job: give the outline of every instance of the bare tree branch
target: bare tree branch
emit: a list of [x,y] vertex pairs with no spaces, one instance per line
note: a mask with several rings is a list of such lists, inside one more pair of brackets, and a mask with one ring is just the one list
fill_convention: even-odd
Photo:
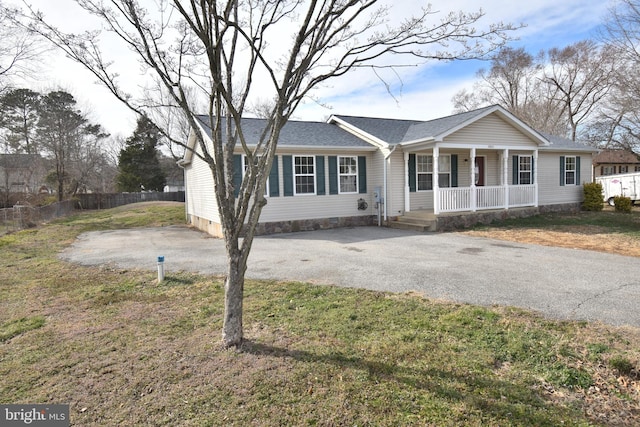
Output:
[[[137,0],[76,0],[77,4],[103,22],[107,32],[117,36],[125,46],[135,52],[142,65],[154,73],[163,95],[154,103],[123,91],[117,75],[100,50],[100,31],[69,35],[48,23],[40,13],[27,7],[25,12],[14,12],[14,21],[51,41],[68,55],[91,71],[117,98],[138,114],[151,118],[158,105],[181,110],[197,141],[195,148],[188,146],[165,127],[164,135],[173,142],[193,151],[193,155],[207,163],[215,185],[215,196],[225,240],[228,262],[225,290],[225,320],[223,328],[223,342],[230,347],[242,343],[242,296],[246,264],[262,209],[265,205],[264,190],[282,128],[303,100],[313,96],[313,91],[326,81],[363,67],[395,67],[420,64],[427,60],[452,60],[484,57],[505,44],[514,26],[506,24],[480,26],[484,12],[448,14],[442,17],[428,6],[397,24],[388,22],[389,10],[374,0],[296,0],[198,1],[158,0],[159,10],[144,9]],[[256,144],[250,144],[244,132],[243,117],[257,97],[271,99],[270,109],[263,109],[264,126]],[[234,155],[239,152],[247,157],[247,168],[239,188],[234,188]],[[211,140],[204,134],[196,116],[199,105],[194,99],[206,100]]]

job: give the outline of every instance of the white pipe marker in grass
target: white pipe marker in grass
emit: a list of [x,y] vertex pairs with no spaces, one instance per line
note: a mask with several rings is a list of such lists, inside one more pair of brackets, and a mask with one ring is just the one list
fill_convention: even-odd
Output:
[[164,256],[158,256],[157,259],[158,279],[158,283],[162,282],[164,279]]

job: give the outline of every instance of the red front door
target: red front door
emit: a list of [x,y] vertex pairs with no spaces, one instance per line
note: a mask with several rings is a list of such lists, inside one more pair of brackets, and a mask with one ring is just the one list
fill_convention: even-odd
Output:
[[485,158],[483,157],[476,157],[475,160],[475,185],[478,186],[484,186],[485,184]]

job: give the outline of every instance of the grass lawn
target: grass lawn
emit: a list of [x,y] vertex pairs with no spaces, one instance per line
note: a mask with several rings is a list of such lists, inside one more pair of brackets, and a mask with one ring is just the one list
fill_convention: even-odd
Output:
[[58,253],[84,231],[182,223],[183,206],[138,204],[106,211],[84,213],[40,227],[0,237],[0,403],[70,403],[72,425],[263,426],[427,426],[539,426],[640,425],[640,330],[580,322],[555,322],[517,308],[481,307],[430,300],[412,294],[392,294],[291,282],[247,281],[244,319],[246,343],[240,351],[220,348],[223,291],[221,278],[171,273],[161,285],[155,284],[155,272],[79,266],[58,260]]

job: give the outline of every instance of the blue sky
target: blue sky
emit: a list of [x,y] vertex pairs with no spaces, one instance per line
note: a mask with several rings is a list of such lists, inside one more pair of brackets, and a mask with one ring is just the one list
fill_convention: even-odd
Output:
[[[331,109],[309,101],[295,112],[294,119],[323,121],[331,114],[351,115],[428,120],[452,113],[451,97],[462,88],[471,88],[478,69],[489,66],[489,62],[473,61],[461,61],[452,63],[430,62],[418,67],[400,70],[401,81],[394,74],[384,78],[394,85],[393,96],[388,94],[383,83],[370,71],[342,77],[319,89],[316,93],[322,103],[331,106]],[[433,1],[434,10],[451,11],[459,10],[472,11],[482,8],[486,15],[479,25],[501,21],[517,24],[522,23],[527,26],[512,35],[519,38],[509,44],[515,47],[523,46],[532,53],[553,47],[563,47],[569,44],[595,35],[612,3],[600,0],[531,0],[524,2],[517,0],[450,0],[446,2]],[[94,121],[100,123],[112,134],[130,135],[135,125],[135,117],[104,89],[95,84],[95,78],[80,67],[58,54],[48,58],[39,79],[25,83],[38,90],[45,91],[58,87],[69,91],[78,99],[83,110],[89,110]],[[88,22],[69,0],[30,0],[40,10],[62,29]],[[421,3],[414,0],[393,0],[392,18],[410,14]],[[120,51],[110,52],[122,68],[135,72],[138,68],[131,59],[117,56]]]
[[[320,99],[333,107],[329,109],[313,105],[304,105],[298,112],[298,117],[307,120],[322,119],[331,114],[356,115],[427,120],[451,114],[453,108],[451,97],[462,88],[471,89],[478,69],[491,67],[489,61],[472,61],[438,62],[427,64],[403,77],[401,82],[391,76],[394,86],[393,97],[387,93],[383,84],[373,78],[367,86],[349,88],[349,81],[342,85],[336,85],[322,93],[327,95]],[[611,4],[606,2],[566,0],[562,1],[532,0],[528,2],[493,0],[478,2],[454,0],[446,3],[450,8],[464,10],[476,10],[480,5],[485,12],[484,22],[510,22],[515,24],[524,23],[525,27],[513,33],[515,39],[508,44],[513,47],[522,47],[534,54],[553,47],[563,47],[578,41],[596,37]]]

